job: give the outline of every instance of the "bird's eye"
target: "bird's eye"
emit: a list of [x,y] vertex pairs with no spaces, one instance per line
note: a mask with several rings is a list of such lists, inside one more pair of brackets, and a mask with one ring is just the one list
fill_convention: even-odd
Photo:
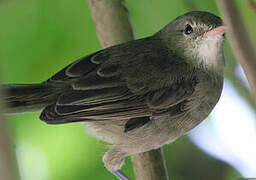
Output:
[[193,27],[192,29],[191,25],[187,24],[185,27],[185,29],[184,33],[187,35],[191,34],[193,31]]

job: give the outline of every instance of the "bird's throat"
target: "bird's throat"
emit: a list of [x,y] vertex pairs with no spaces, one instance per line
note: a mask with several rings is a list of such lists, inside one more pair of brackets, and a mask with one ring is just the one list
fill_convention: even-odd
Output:
[[194,48],[189,50],[185,50],[188,57],[190,56],[193,60],[196,65],[206,68],[207,70],[222,71],[223,71],[224,62],[223,47],[223,39],[222,35],[215,35],[217,36],[201,37],[201,38],[196,44]]

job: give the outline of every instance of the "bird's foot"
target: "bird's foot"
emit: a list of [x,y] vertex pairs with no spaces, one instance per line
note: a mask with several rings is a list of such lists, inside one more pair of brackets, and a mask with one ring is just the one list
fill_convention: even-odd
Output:
[[120,170],[124,162],[124,159],[127,155],[121,151],[117,149],[113,148],[106,153],[105,154],[103,158],[103,161],[106,168],[114,175],[120,180],[129,180],[129,178]]
[[115,171],[111,171],[112,174],[116,176],[119,180],[130,180],[121,170],[117,170]]

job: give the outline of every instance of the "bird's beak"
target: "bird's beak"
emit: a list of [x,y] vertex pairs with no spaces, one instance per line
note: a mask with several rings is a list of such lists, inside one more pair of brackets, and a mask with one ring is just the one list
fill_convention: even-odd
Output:
[[217,27],[205,33],[204,36],[208,36],[206,37],[220,35],[224,35],[224,34],[227,30],[227,26],[222,25],[222,26]]

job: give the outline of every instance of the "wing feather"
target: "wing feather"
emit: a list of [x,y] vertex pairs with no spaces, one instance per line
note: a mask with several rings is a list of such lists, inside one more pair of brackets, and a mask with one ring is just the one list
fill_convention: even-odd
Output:
[[[63,90],[55,103],[45,108],[41,114],[40,118],[46,122],[55,124],[60,123],[83,121],[87,121],[118,120],[162,115],[168,113],[172,118],[185,112],[182,108],[194,91],[196,84],[194,79],[194,70],[190,65],[174,56],[164,48],[162,43],[158,42],[152,43],[152,39],[144,39],[144,41],[139,40],[108,48],[90,55],[75,62],[54,75],[49,81],[49,83],[62,82],[67,84],[69,88]],[[133,129],[136,125],[140,126],[145,123],[133,122],[127,129]],[[186,107],[186,112],[190,109]]]

